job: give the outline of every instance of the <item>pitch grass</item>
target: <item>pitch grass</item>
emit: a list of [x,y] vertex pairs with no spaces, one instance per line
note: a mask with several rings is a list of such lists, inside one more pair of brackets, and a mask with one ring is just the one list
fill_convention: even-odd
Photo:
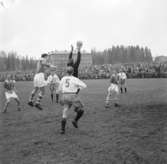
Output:
[[[22,102],[22,111],[17,113],[14,101],[12,102],[8,110],[7,114],[0,114],[0,163],[3,164],[166,164],[167,162],[167,79],[144,79],[142,80],[128,80],[128,94],[121,94],[120,101],[121,107],[117,108],[113,107],[109,109],[104,109],[104,101],[106,92],[108,85],[108,80],[91,80],[85,81],[89,87],[80,93],[81,94],[85,104],[85,115],[79,123],[79,130],[72,127],[71,121],[74,116],[73,109],[69,113],[69,117],[67,127],[66,135],[60,135],[61,107],[55,103],[53,105],[50,99],[48,90],[46,91],[46,95],[43,101],[44,111],[39,111],[26,105],[29,94],[32,89],[32,82],[18,82],[17,86]],[[3,100],[1,96],[1,106]]]

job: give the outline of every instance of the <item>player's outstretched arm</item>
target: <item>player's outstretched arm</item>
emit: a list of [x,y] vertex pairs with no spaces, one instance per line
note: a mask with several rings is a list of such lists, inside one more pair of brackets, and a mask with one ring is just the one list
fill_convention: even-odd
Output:
[[81,53],[82,43],[83,42],[79,41],[77,43],[77,59],[75,63],[75,64],[78,68],[81,61]]
[[69,56],[68,60],[69,58],[69,60],[72,59],[73,51],[74,47],[73,49],[73,45],[71,45],[71,50]]
[[50,68],[55,68],[56,70],[57,66],[50,64],[49,65]]
[[[45,61],[41,61],[41,64],[46,67],[51,68],[56,68],[58,67],[54,65],[49,62],[44,60]],[[38,62],[37,67],[40,67],[40,62]]]

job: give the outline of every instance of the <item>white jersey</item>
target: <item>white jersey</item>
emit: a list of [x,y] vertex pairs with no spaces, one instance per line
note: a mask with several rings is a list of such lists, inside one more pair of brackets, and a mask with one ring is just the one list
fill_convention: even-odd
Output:
[[79,79],[73,76],[65,76],[61,79],[59,87],[59,91],[63,93],[75,93],[79,90],[77,89],[83,89],[87,87],[87,85]]
[[115,84],[111,83],[108,89],[108,91],[110,94],[114,93],[119,94],[119,89],[117,84]]
[[59,84],[60,82],[60,80],[57,74],[53,74],[55,75],[49,75],[48,79],[47,80],[48,83],[53,84]]
[[119,80],[120,79],[124,80],[127,79],[127,77],[125,73],[123,72],[122,72],[118,73]]

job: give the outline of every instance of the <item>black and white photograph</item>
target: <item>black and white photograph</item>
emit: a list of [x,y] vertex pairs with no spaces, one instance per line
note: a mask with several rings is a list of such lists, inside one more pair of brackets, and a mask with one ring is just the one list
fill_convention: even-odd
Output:
[[167,164],[167,0],[162,0],[0,0],[0,164]]

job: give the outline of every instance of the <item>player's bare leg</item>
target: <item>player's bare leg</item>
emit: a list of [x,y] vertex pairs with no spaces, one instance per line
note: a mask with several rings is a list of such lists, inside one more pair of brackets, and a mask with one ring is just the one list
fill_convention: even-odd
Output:
[[7,100],[5,103],[4,108],[2,112],[2,113],[6,113],[7,111],[8,105],[9,107],[10,100]]
[[110,93],[107,93],[106,99],[105,102],[105,107],[108,108],[109,108],[110,104]]
[[39,89],[40,91],[37,98],[35,105],[35,107],[39,109],[39,110],[43,110],[42,106],[41,105],[41,101],[45,93],[45,87],[42,87]]
[[36,94],[37,93],[39,88],[37,87],[35,87],[32,92],[29,99],[28,105],[32,107],[34,106],[33,101],[34,103],[34,98]]
[[4,105],[4,109],[3,109],[2,113],[6,113],[7,111],[7,109],[10,103],[11,99],[12,98],[6,98],[6,101]]
[[65,128],[67,120],[67,113],[69,106],[68,105],[64,105],[63,110],[63,114],[61,124],[61,134],[65,134]]

